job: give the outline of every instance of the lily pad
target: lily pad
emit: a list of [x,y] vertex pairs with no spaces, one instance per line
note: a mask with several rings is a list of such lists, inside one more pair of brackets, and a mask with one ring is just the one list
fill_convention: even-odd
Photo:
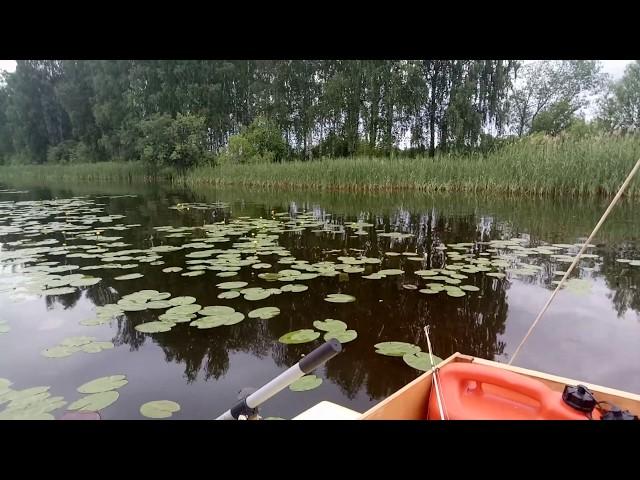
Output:
[[181,267],[167,267],[163,269],[162,268],[162,272],[167,273],[174,273],[182,271],[184,269]]
[[280,290],[284,292],[302,292],[308,290],[309,287],[305,285],[299,284],[286,284],[281,287]]
[[135,330],[145,333],[154,333],[165,332],[170,331],[175,324],[167,322],[157,321],[153,321],[151,322],[143,323],[135,326]]
[[351,341],[357,338],[357,332],[354,330],[332,330],[327,332],[324,336],[324,340],[327,341],[333,338],[337,339],[341,343],[346,343]]
[[392,341],[387,342],[383,342],[375,344],[374,346],[376,349],[376,353],[389,356],[402,356],[408,353],[417,353],[421,351],[420,347],[416,345],[404,342]]
[[429,371],[434,366],[442,362],[442,359],[434,355],[433,354],[433,359],[434,363],[432,365],[429,354],[425,352],[418,352],[416,353],[407,353],[403,355],[403,359],[406,364],[418,370],[425,371]]
[[207,306],[199,310],[197,313],[202,316],[230,315],[236,311],[232,308],[227,306],[219,306]]
[[327,319],[325,320],[317,320],[313,322],[313,326],[319,330],[322,330],[327,332],[338,331],[344,331],[348,328],[346,323],[342,321],[333,319]]
[[323,380],[315,375],[306,375],[293,382],[289,387],[290,390],[299,392],[302,391],[306,391],[314,389],[321,385]]
[[249,318],[269,319],[274,317],[280,314],[280,309],[276,307],[263,307],[253,310],[247,314]]
[[72,347],[78,347],[83,345],[88,344],[96,340],[96,337],[86,336],[79,336],[75,337],[69,337],[61,341],[60,344],[61,346]]
[[404,273],[404,271],[399,269],[385,269],[377,272],[378,274],[388,276],[399,275]]
[[231,299],[236,298],[240,296],[239,292],[234,290],[230,290],[221,293],[217,295],[217,298],[222,299]]
[[128,280],[140,278],[144,276],[143,274],[137,273],[131,273],[133,274],[128,274],[116,277],[114,277],[114,280]]
[[167,400],[160,400],[158,401],[153,401],[143,404],[140,408],[140,412],[143,416],[154,419],[171,417],[173,413],[180,411],[180,405],[175,402]]
[[170,304],[174,306],[178,306],[192,304],[196,302],[196,298],[191,296],[180,296],[172,298],[168,300]]
[[234,282],[225,282],[217,284],[216,286],[221,289],[237,289],[242,288],[248,285],[248,283],[243,281],[238,281]]
[[88,395],[74,402],[66,408],[69,410],[88,411],[96,412],[105,409],[116,401],[119,397],[119,393],[116,391],[107,391],[94,394]]
[[471,285],[462,285],[459,287],[461,290],[470,291],[478,291],[480,290],[479,287]]
[[101,377],[86,383],[77,388],[78,393],[91,394],[104,392],[117,389],[127,384],[128,382],[125,375],[113,375],[111,376]]
[[486,275],[491,277],[498,278],[505,278],[506,276],[506,274],[498,272],[488,272],[490,273],[486,273]]
[[217,316],[203,317],[198,319],[191,322],[190,325],[198,328],[199,329],[205,329],[214,328],[226,325],[227,319],[227,315],[220,315],[222,316]]
[[320,333],[310,329],[302,329],[287,333],[279,338],[279,342],[287,344],[297,344],[310,342],[317,339],[320,335]]
[[61,358],[69,356],[78,351],[77,347],[55,346],[41,351],[42,355],[48,358]]
[[197,304],[187,304],[183,305],[175,306],[164,312],[169,315],[187,315],[195,313],[199,311],[202,307]]
[[448,295],[452,297],[462,297],[466,295],[466,294],[464,291],[460,290],[453,290],[449,289],[446,291],[447,295]]
[[244,295],[244,299],[248,301],[257,301],[262,300],[267,298],[272,295],[269,291],[265,290],[258,292],[252,292]]
[[102,279],[98,277],[87,277],[75,280],[74,280],[69,283],[70,286],[75,287],[91,286],[96,284],[100,282]]
[[204,270],[194,270],[192,271],[186,272],[181,274],[181,276],[189,277],[193,277],[202,275],[206,273]]
[[49,295],[61,295],[65,294],[74,293],[77,289],[74,287],[61,287],[59,288],[51,288],[43,291],[42,293],[48,296]]
[[429,288],[424,288],[426,289],[420,289],[419,292],[425,294],[435,294],[442,290],[437,290]]
[[326,298],[324,300],[328,302],[335,303],[346,303],[353,302],[357,299],[353,296],[344,294],[328,294]]

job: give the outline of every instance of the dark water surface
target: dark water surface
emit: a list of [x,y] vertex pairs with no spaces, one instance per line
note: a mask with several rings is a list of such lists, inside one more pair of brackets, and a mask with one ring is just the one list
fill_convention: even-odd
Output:
[[[0,317],[11,329],[0,336],[0,376],[12,380],[14,390],[42,385],[51,386],[50,393],[71,402],[81,397],[75,388],[97,377],[124,373],[130,383],[119,389],[120,398],[101,413],[105,419],[140,419],[139,405],[152,400],[174,400],[182,406],[173,419],[212,419],[235,403],[239,389],[264,385],[322,342],[322,337],[310,343],[289,346],[278,341],[279,336],[297,329],[313,329],[313,320],[340,319],[359,334],[356,340],[344,344],[344,352],[315,373],[324,379],[319,388],[304,393],[286,390],[267,402],[261,415],[291,418],[324,399],[362,412],[422,373],[397,358],[375,354],[374,344],[384,341],[410,342],[427,349],[422,326],[432,324],[432,344],[436,354],[444,359],[456,351],[506,363],[561,276],[553,272],[565,270],[570,265],[546,254],[513,255],[515,251],[486,252],[493,246],[476,242],[518,238],[523,247],[583,243],[608,203],[604,200],[507,199],[457,195],[431,196],[423,194],[373,195],[221,189],[192,190],[162,185],[65,185],[1,184],[0,188],[24,193],[0,192]],[[77,216],[125,215],[107,222],[93,221],[84,233],[98,229],[103,236],[117,236],[129,246],[103,249],[113,251],[197,242],[206,236],[203,229],[194,229],[188,237],[168,237],[154,226],[199,226],[246,217],[278,220],[277,213],[312,214],[318,226],[278,233],[277,243],[298,260],[340,262],[339,256],[379,258],[383,263],[368,265],[366,272],[315,278],[298,282],[310,288],[300,293],[287,292],[256,301],[217,298],[219,282],[246,281],[249,287],[280,288],[285,282],[267,282],[257,274],[294,268],[278,262],[280,255],[257,255],[272,267],[260,271],[244,265],[235,277],[221,278],[212,270],[194,278],[161,271],[168,266],[187,267],[185,255],[199,249],[194,247],[160,254],[162,265],[141,262],[133,269],[72,270],[103,278],[98,284],[60,295],[39,295],[16,289],[25,266],[56,260],[61,265],[101,265],[101,258],[80,258],[46,252],[24,264],[6,254],[50,238],[59,241],[46,247],[97,244],[55,227],[66,219],[63,214],[48,215],[51,204],[40,204],[42,215],[34,215],[34,205],[20,202],[72,198],[88,202]],[[640,267],[616,259],[640,260],[640,219],[637,206],[629,202],[618,207],[588,252],[599,257],[582,260],[575,278],[584,279],[560,293],[518,357],[517,365],[640,394]],[[104,325],[84,326],[78,322],[95,317],[94,307],[117,302],[123,296],[143,289],[195,297],[199,306],[227,305],[246,315],[255,308],[277,306],[282,312],[271,320],[247,319],[235,325],[201,330],[181,322],[167,332],[146,334],[133,329],[139,323],[156,320],[165,310],[129,312]],[[441,293],[429,295],[403,288],[408,283],[423,289],[429,281],[414,274],[415,270],[440,268],[452,263],[438,246],[472,242],[472,246],[457,251],[487,258],[500,254],[510,262],[509,267],[491,270],[508,274],[505,279],[488,276],[483,272],[471,273],[460,283],[479,287],[460,298]],[[40,353],[67,338],[88,335],[116,346],[98,353],[79,352],[65,358],[46,358]],[[360,278],[380,269],[402,269],[404,274],[376,280]],[[356,302],[340,304],[323,300],[331,292],[356,296]],[[172,209],[177,203],[207,203],[207,208]],[[417,253],[422,260],[413,262],[408,255],[386,256],[388,251]],[[117,281],[113,277],[138,272],[145,275],[140,279]],[[374,227],[344,228],[344,223],[360,220]],[[206,248],[229,249],[238,237]],[[401,238],[381,236],[382,231],[412,234]],[[578,246],[553,251],[557,254],[576,254]],[[119,230],[108,227],[121,224],[141,225]],[[51,413],[59,418],[64,407]]]

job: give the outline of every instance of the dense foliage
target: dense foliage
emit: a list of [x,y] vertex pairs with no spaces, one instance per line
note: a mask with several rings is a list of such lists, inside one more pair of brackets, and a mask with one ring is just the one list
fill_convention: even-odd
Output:
[[[510,136],[541,133],[554,136],[567,129],[594,128],[609,132],[631,132],[640,128],[640,63],[631,64],[622,79],[612,84],[601,73],[598,61],[546,61],[524,64],[511,60],[272,60],[251,61],[161,60],[20,60],[14,73],[5,73],[0,83],[0,163],[74,163],[113,160],[143,160],[151,169],[188,169],[196,165],[220,163],[262,163],[330,157],[413,155],[492,150]],[[585,128],[578,112],[597,94],[601,95],[598,120]]]

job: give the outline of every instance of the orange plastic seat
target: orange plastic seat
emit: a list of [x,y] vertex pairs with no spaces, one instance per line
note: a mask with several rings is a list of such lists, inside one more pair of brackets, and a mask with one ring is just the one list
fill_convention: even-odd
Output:
[[[561,393],[552,390],[539,380],[495,367],[470,363],[450,363],[439,369],[440,393],[446,414],[445,418],[453,420],[587,420],[588,416],[564,403]],[[432,420],[441,419],[434,386],[432,386],[428,405],[428,418]],[[594,418],[600,416],[594,410]]]

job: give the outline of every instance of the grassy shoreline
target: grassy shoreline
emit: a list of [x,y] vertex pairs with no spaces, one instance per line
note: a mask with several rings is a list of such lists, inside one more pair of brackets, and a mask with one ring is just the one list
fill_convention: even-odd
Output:
[[[532,138],[506,146],[487,155],[478,154],[396,159],[386,158],[345,158],[271,164],[225,164],[214,167],[205,166],[196,168],[183,175],[169,172],[165,180],[189,186],[234,185],[249,187],[365,192],[388,191],[453,192],[509,194],[528,196],[591,196],[610,195],[615,193],[640,155],[640,137],[600,137],[584,139],[560,138]],[[0,166],[0,182],[23,178],[50,180],[153,182],[159,179],[149,174],[141,162],[104,162],[95,164]],[[627,192],[627,196],[640,198],[640,179],[634,179]]]

